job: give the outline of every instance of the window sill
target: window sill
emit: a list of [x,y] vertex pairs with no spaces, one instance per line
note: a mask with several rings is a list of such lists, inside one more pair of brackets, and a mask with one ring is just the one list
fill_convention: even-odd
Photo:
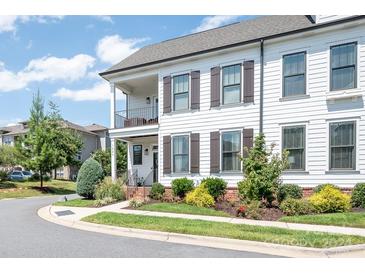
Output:
[[362,90],[359,88],[356,88],[352,89],[348,89],[342,90],[330,91],[326,93],[326,97],[327,101],[333,101],[337,99],[351,98],[356,99],[356,97],[358,97],[362,96]]
[[220,105],[215,107],[211,107],[210,109],[219,109],[217,110],[221,109],[237,107],[245,106],[250,105],[255,103],[253,102],[249,102],[247,103],[243,102],[239,102],[239,103],[223,104]]
[[298,100],[310,98],[310,95],[306,94],[302,94],[304,95],[298,95],[292,96],[282,97],[278,100],[281,102],[296,100]]
[[184,114],[197,112],[200,110],[198,109],[188,109],[186,110],[182,110],[172,111],[168,113],[165,113],[162,115],[169,116],[177,114]]
[[285,175],[308,175],[309,173],[308,171],[302,170],[289,170],[287,171],[283,171],[282,174]]
[[360,174],[360,171],[356,170],[329,170],[331,171],[326,171],[325,174],[332,174],[339,175],[344,174],[342,175],[355,174]]

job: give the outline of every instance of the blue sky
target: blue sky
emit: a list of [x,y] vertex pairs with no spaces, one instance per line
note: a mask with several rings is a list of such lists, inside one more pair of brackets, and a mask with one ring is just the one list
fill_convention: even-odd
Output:
[[0,16],[0,127],[28,119],[33,93],[39,89],[46,102],[50,100],[59,105],[63,118],[82,125],[94,123],[109,126],[109,101],[108,95],[109,89],[107,83],[102,79],[97,74],[145,45],[238,21],[248,18],[244,16],[62,16]]

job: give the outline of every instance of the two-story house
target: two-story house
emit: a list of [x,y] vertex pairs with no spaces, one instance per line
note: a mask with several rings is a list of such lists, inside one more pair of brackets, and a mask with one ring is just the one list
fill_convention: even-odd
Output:
[[[110,143],[108,131],[106,127],[96,124],[92,124],[87,126],[82,126],[63,119],[62,126],[73,130],[81,137],[83,144],[81,151],[77,155],[77,159],[81,162],[85,161],[95,150],[100,149],[104,150],[110,147]],[[0,128],[0,145],[9,145],[14,146],[17,139],[21,136],[26,135],[29,129],[28,126],[28,122],[23,122],[10,126]],[[60,179],[72,180],[76,178],[78,170],[78,167],[74,166],[66,166],[55,170],[53,176]]]
[[[217,176],[226,180],[230,187],[236,187],[243,174],[239,155],[244,155],[244,147],[251,147],[255,136],[260,133],[265,133],[267,145],[276,143],[275,152],[281,153],[284,148],[289,151],[290,168],[282,175],[283,183],[294,183],[307,188],[329,182],[350,189],[354,184],[365,180],[365,112],[363,95],[365,91],[365,16],[316,15],[312,16],[264,16],[214,29],[177,38],[144,47],[99,75],[111,83],[110,131],[112,154],[112,175],[116,178],[115,140],[119,139],[128,142],[128,159],[129,183],[143,182],[148,185],[157,180],[168,187],[174,178],[187,177],[199,182],[204,177]],[[116,108],[116,92],[126,93],[126,109],[121,111]]]

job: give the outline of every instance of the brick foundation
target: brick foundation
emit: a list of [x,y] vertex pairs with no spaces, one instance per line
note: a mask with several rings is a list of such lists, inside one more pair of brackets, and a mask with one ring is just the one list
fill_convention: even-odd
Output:
[[[149,195],[151,188],[152,187],[126,187],[127,199],[140,199],[142,200]],[[227,187],[226,193],[224,196],[224,200],[229,201],[237,201],[239,200],[238,195],[238,189],[233,187],[229,187],[228,189]],[[163,199],[167,201],[173,201],[173,196],[171,187],[166,187]],[[308,188],[303,188],[303,195],[304,197],[308,197],[313,194],[313,188],[310,188],[306,187]],[[351,194],[352,192],[352,188],[341,188],[342,193]]]

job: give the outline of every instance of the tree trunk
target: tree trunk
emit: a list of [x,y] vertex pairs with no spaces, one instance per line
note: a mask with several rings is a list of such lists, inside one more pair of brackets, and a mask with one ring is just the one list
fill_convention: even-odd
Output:
[[41,186],[40,186],[42,190],[43,188],[43,172],[41,169],[40,174],[40,178]]

